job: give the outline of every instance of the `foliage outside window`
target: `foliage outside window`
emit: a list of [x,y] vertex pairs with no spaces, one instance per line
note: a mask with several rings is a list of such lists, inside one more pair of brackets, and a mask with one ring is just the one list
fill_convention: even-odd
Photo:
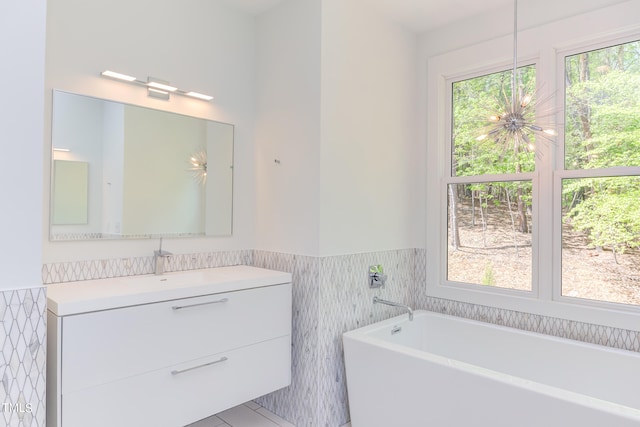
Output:
[[564,167],[574,173],[575,178],[564,177],[562,183],[562,295],[604,301],[640,305],[640,179],[638,175],[640,164],[640,43],[638,41],[569,56],[565,59],[565,134]]
[[[452,137],[451,172],[452,182],[448,182],[448,231],[449,239],[447,263],[447,279],[451,281],[522,290],[531,291],[532,249],[531,229],[532,223],[532,177],[524,174],[535,171],[535,152],[511,138],[498,134],[487,138],[481,137],[486,119],[492,112],[501,113],[505,105],[510,103],[512,70],[487,75],[452,83]],[[527,66],[517,70],[520,85],[519,90],[525,93],[532,93],[535,86],[535,66]],[[535,145],[535,137],[530,142]]]
[[[551,156],[542,157],[508,140],[494,137],[481,140],[484,119],[511,97],[511,71],[486,75],[452,83],[452,112],[450,158],[450,174],[446,177],[443,190],[447,192],[447,278],[449,282],[528,291],[534,290],[532,266],[536,233],[552,234],[551,226],[537,227],[534,207],[551,212],[553,207],[534,199],[534,194],[553,194],[561,206],[552,221],[561,223],[561,252],[551,262],[560,264],[561,296],[640,306],[640,42],[632,42],[565,57],[564,72],[564,125],[564,138],[557,138],[551,148],[561,154],[557,166]],[[519,90],[534,94],[536,71],[534,65],[518,69]],[[552,184],[553,180],[543,180],[546,184],[536,192],[536,165],[545,171],[555,171],[560,185]],[[553,269],[553,265],[543,264],[539,268]],[[532,140],[532,146],[546,142]]]

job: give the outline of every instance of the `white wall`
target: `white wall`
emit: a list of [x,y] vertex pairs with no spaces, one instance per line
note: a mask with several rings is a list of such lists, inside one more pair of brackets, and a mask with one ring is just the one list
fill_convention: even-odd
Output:
[[46,4],[45,0],[3,0],[0,6],[0,50],[4,62],[0,69],[0,78],[3,88],[0,98],[0,144],[2,151],[0,158],[0,193],[2,197],[2,208],[0,212],[0,223],[2,227],[0,242],[0,291],[41,286],[42,222],[42,158],[44,61],[45,49],[45,24]]
[[55,133],[52,137],[52,143],[57,148],[69,149],[69,152],[53,152],[54,160],[66,160],[88,163],[88,223],[83,225],[54,225],[52,229],[54,234],[69,233],[100,233],[102,223],[102,210],[101,206],[103,194],[102,184],[103,164],[103,138],[96,139],[96,135],[103,136],[103,120],[104,110],[103,103],[96,99],[87,97],[81,98],[64,93],[57,93],[55,97],[56,114],[55,120],[57,124]]
[[325,255],[343,254],[418,247],[423,241],[422,198],[416,196],[424,194],[424,181],[415,173],[424,167],[417,138],[417,35],[382,15],[365,0],[324,0],[322,14],[322,129],[320,210],[320,254]]
[[320,14],[321,0],[287,0],[260,16],[257,21],[257,57],[256,140],[257,206],[255,214],[257,225],[257,249],[309,255],[317,255],[319,251],[319,224],[320,134]]
[[258,18],[257,174],[258,178],[257,242],[259,249],[319,256],[414,247],[423,241],[420,201],[416,195],[423,194],[424,181],[416,180],[416,173],[422,166],[416,134],[417,36],[373,11],[365,0],[288,0]]
[[[45,116],[51,116],[51,92],[53,88],[226,122],[235,124],[234,207],[234,229],[232,238],[172,239],[164,243],[164,248],[175,253],[246,249],[254,246],[255,228],[255,189],[253,133],[254,73],[254,17],[234,9],[222,0],[151,0],[95,2],[80,0],[49,0],[47,15],[46,87]],[[44,209],[40,222],[44,227],[41,237],[44,241],[44,262],[52,262],[150,255],[159,242],[146,240],[97,242],[48,242],[48,209]],[[200,91],[216,97],[212,103],[175,96],[168,102],[147,97],[144,89],[99,77],[106,68],[137,76],[142,79],[151,76],[167,80],[183,89]],[[50,122],[47,118],[43,150],[49,151]],[[41,204],[49,205],[48,178]],[[15,40],[16,34],[8,31],[5,40]],[[20,53],[30,51],[28,47],[20,46]],[[45,176],[49,174],[49,164],[46,160]],[[32,19],[21,19],[21,26]]]
[[[257,249],[321,256],[426,246],[425,216],[430,197],[426,192],[426,170],[437,165],[427,159],[426,150],[426,108],[426,64],[429,57],[437,53],[508,35],[513,29],[512,10],[505,8],[419,36],[394,22],[393,18],[381,15],[365,0],[286,0],[258,18],[258,80],[256,141],[257,199]],[[520,2],[521,27],[526,28],[616,3],[621,0],[571,0],[558,4],[550,0]],[[512,51],[507,49],[504,56],[507,60]]]
[[[364,0],[342,2],[335,0],[287,0],[255,19],[229,9],[220,1],[189,0],[178,5],[144,1],[131,4],[121,0],[107,4],[92,4],[78,0],[50,0],[47,51],[47,90],[55,88],[235,123],[236,144],[234,178],[234,237],[171,241],[167,249],[176,252],[249,248],[313,255],[325,255],[415,247],[423,243],[422,201],[416,194],[424,194],[421,173],[423,161],[416,135],[417,36],[371,10]],[[155,247],[157,242],[44,242],[45,262],[143,255]],[[155,75],[183,87],[191,87],[217,96],[212,105],[175,98],[169,103],[147,98],[142,90],[98,77],[99,72],[107,68],[138,76]],[[252,139],[252,112],[256,117],[255,148]],[[48,187],[43,198],[48,206]]]

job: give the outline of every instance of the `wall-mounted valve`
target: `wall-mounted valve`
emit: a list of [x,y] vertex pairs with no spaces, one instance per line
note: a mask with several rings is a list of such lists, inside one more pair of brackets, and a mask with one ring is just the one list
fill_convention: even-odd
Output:
[[383,265],[372,265],[369,269],[369,284],[370,288],[377,288],[384,287],[387,279],[387,275],[383,271]]

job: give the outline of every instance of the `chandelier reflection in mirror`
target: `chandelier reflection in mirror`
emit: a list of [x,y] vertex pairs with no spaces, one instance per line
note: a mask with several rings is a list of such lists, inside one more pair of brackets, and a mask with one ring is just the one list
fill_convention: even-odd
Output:
[[199,184],[205,184],[207,176],[207,155],[205,151],[201,151],[190,157],[189,162],[191,166],[189,170],[192,172],[194,177]]
[[503,97],[496,100],[500,112],[489,115],[484,133],[476,138],[479,142],[491,137],[497,144],[506,148],[512,145],[515,153],[526,151],[536,152],[538,156],[540,152],[536,150],[535,137],[539,136],[552,142],[556,132],[552,127],[546,127],[536,123],[536,109],[538,118],[553,116],[552,111],[541,115],[539,106],[550,99],[538,100],[535,96],[537,91],[533,88],[523,86],[518,78],[517,57],[517,0],[514,1],[513,65],[511,77],[511,98],[503,90]]

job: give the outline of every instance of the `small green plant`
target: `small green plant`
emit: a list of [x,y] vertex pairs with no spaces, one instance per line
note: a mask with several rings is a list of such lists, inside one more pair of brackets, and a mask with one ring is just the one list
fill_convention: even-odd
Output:
[[485,267],[484,273],[482,279],[482,284],[484,285],[491,286],[495,286],[496,284],[496,280],[493,269],[493,265],[488,263]]

